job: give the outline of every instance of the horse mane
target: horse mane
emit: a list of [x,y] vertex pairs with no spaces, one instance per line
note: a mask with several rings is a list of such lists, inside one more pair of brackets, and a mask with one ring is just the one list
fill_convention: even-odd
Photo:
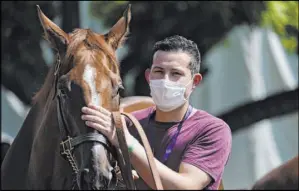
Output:
[[[95,55],[96,50],[100,50],[108,56],[109,60],[112,64],[108,66],[104,65],[105,68],[115,73],[119,74],[119,65],[115,54],[105,41],[106,35],[101,38],[99,37],[102,35],[94,36],[98,34],[93,33],[90,29],[76,29],[70,34],[71,40],[69,44],[64,58],[61,62],[61,67],[59,70],[63,71],[70,70],[72,66],[72,60],[76,57],[75,53],[82,48],[81,43],[87,49],[90,54],[87,55],[91,57],[84,56],[84,54],[81,54],[82,58],[76,58],[78,65],[85,61],[84,60],[88,59],[92,59],[94,63],[100,63],[99,57]],[[50,96],[51,92],[55,87],[55,68],[58,63],[59,54],[57,52],[55,62],[56,63],[51,66],[47,75],[44,83],[38,92],[33,96],[32,100],[32,104],[36,104],[40,100],[46,102]],[[50,42],[47,38],[46,40]],[[76,56],[79,57],[81,56]]]

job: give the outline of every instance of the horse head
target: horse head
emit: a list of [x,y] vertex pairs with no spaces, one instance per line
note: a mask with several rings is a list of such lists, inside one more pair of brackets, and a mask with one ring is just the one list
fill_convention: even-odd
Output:
[[[111,152],[111,146],[103,135],[91,128],[87,127],[81,117],[81,108],[90,103],[103,107],[111,111],[119,109],[119,90],[123,88],[120,76],[119,66],[116,57],[116,51],[124,40],[128,32],[131,18],[130,5],[123,15],[107,34],[102,34],[96,33],[88,29],[76,29],[71,33],[67,33],[54,23],[37,7],[40,22],[44,30],[46,39],[57,53],[57,62],[54,69],[54,78],[52,86],[53,90],[48,96],[47,101],[50,102],[57,97],[57,108],[60,133],[62,138],[61,147],[63,153],[72,166],[75,173],[78,186],[82,189],[107,189],[115,176],[113,172]],[[40,91],[35,98],[37,100],[42,97],[43,91]]]

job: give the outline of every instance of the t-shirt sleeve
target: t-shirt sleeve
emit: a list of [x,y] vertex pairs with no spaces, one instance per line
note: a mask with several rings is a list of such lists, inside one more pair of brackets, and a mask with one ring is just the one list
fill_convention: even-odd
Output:
[[214,123],[207,126],[204,128],[206,129],[204,133],[198,136],[187,146],[182,159],[182,162],[190,164],[197,167],[211,176],[213,184],[220,177],[221,177],[225,166],[228,160],[231,150],[231,146],[232,138],[231,131],[228,125],[224,123]]

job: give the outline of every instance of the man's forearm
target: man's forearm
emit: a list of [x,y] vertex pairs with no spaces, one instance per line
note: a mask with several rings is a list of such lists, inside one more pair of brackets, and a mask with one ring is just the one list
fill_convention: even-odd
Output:
[[[144,148],[138,141],[134,140],[132,140],[136,138],[131,138],[131,141],[136,141],[136,143],[134,143],[134,148],[132,152],[131,153],[131,161],[133,166],[138,173],[147,184],[149,186],[153,189],[156,189],[149,165]],[[192,184],[189,180],[189,179],[167,167],[156,159],[154,159],[157,167],[158,172],[160,176],[162,183],[164,189],[192,189]]]

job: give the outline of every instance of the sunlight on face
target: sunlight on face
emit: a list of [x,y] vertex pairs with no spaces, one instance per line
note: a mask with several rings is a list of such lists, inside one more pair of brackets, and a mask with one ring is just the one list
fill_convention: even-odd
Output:
[[171,81],[180,83],[184,84],[189,82],[192,78],[191,74],[191,70],[189,69],[189,65],[191,60],[191,56],[188,54],[184,52],[179,52],[175,51],[171,52],[163,51],[157,51],[154,55],[153,59],[153,63],[151,69],[150,75],[150,79],[166,79]]

